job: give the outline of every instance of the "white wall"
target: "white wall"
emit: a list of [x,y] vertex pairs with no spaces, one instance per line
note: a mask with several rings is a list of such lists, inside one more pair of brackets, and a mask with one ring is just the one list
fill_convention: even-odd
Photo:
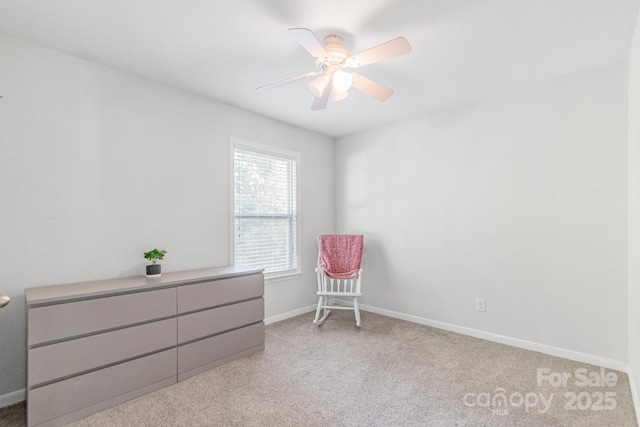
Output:
[[[629,69],[629,156],[629,276],[630,282],[629,353],[627,349],[627,176],[626,69],[624,63],[569,76],[426,117],[340,139],[335,146],[337,232],[361,232],[367,235],[365,304],[440,321],[622,361],[629,359],[636,372],[640,372],[640,340],[634,339],[640,319],[640,266],[634,259],[640,254],[640,230],[632,223],[640,214],[640,169],[639,76],[640,44],[637,33]],[[315,235],[334,230],[334,145],[331,139],[30,44],[0,35],[0,162],[0,264],[3,268],[0,292],[11,295],[12,303],[0,312],[0,398],[25,387],[24,289],[32,286],[142,274],[145,263],[141,252],[157,245],[167,250],[164,271],[228,264],[229,260],[229,136],[234,136],[301,152],[301,181],[303,278],[266,285],[266,316],[273,316],[314,303]],[[474,298],[487,298],[487,313],[474,311]]]
[[[336,140],[337,228],[339,232],[356,232],[366,234],[365,278],[363,303],[370,306],[623,362],[627,362],[627,239],[627,107],[626,64],[621,63],[604,68],[573,74],[436,114]],[[475,311],[475,297],[486,298],[486,313]]]
[[0,35],[0,96],[0,174],[0,264],[2,268],[0,291],[13,299],[0,313],[0,398],[25,387],[25,331],[24,288],[36,286],[144,274],[143,251],[156,247],[167,250],[163,272],[229,264],[229,136],[233,136],[301,152],[301,204],[303,275],[300,279],[266,284],[266,316],[272,316],[313,304],[315,297],[315,278],[316,234],[333,230],[333,139],[325,137],[75,58]]
[[628,237],[629,322],[629,361],[632,377],[632,386],[635,386],[634,395],[636,399],[636,409],[639,402],[637,400],[640,395],[640,14],[636,26],[629,57],[628,68],[628,83],[629,89],[628,110],[629,164],[628,205],[628,226],[629,230]]

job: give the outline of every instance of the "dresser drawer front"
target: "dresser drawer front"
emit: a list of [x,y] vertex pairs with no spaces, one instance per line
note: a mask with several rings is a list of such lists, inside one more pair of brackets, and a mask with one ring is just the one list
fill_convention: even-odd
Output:
[[169,378],[176,377],[176,348],[83,375],[28,391],[28,403],[27,408],[29,425],[36,425],[65,415],[101,402]]
[[213,307],[247,299],[255,298],[264,295],[264,276],[260,274],[207,282],[191,285],[182,286],[178,287],[178,313],[183,313]]
[[176,315],[176,288],[159,290],[86,300],[40,307],[31,307],[28,311],[28,345],[32,345],[97,332],[128,325]]
[[264,300],[262,298],[241,303],[229,305],[208,310],[189,314],[178,317],[178,344],[182,343],[200,338],[261,321],[264,319]]
[[174,318],[165,320],[72,340],[36,348],[29,350],[28,367],[28,384],[35,385],[94,369],[121,361],[175,346],[175,341],[177,326]]
[[264,345],[264,323],[259,323],[212,337],[178,347],[178,374],[186,372],[205,365],[211,364],[217,361],[249,349],[259,346]]

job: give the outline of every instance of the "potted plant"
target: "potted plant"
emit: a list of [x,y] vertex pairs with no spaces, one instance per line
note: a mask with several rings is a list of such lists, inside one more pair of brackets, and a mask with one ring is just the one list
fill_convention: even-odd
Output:
[[164,256],[167,252],[164,250],[159,250],[155,248],[152,251],[144,252],[144,256],[151,264],[146,266],[146,273],[147,277],[153,277],[161,275],[161,265],[156,262],[162,260]]

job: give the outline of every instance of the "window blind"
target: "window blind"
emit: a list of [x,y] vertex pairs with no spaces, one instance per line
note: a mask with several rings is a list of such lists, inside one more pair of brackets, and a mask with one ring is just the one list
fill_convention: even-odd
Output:
[[297,213],[297,158],[271,153],[266,150],[234,145],[234,260],[236,264],[265,269],[265,273],[281,274],[298,270]]

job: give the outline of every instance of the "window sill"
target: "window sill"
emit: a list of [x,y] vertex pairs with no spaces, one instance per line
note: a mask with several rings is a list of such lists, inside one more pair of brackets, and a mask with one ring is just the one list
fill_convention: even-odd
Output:
[[265,274],[265,282],[266,284],[271,283],[290,280],[296,279],[302,276],[302,271],[295,271],[297,272],[279,274],[275,274],[271,276],[266,276]]

